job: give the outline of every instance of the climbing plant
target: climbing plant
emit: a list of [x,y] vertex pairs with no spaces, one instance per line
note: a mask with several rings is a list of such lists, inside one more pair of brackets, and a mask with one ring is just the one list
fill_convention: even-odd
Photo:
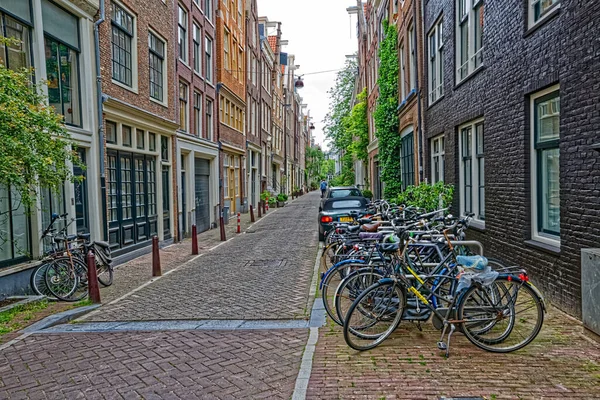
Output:
[[397,112],[398,102],[398,75],[399,71],[397,34],[395,26],[384,20],[384,38],[380,44],[379,53],[380,64],[379,69],[379,76],[377,82],[379,90],[379,94],[374,114],[376,133],[378,140],[378,157],[381,168],[381,178],[385,185],[384,197],[389,198],[395,198],[401,191],[401,174],[399,160],[399,156],[401,143],[399,133],[399,120]]
[[349,148],[356,159],[360,160],[367,164],[368,160],[368,154],[367,147],[369,143],[368,123],[367,114],[367,91],[366,88],[357,96],[357,102],[353,108],[348,118],[348,128],[353,138],[353,140]]

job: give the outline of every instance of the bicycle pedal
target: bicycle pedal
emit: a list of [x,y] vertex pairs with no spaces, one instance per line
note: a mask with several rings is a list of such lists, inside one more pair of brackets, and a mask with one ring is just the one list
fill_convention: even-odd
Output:
[[445,342],[441,341],[437,342],[438,349],[441,350],[447,350],[447,346]]

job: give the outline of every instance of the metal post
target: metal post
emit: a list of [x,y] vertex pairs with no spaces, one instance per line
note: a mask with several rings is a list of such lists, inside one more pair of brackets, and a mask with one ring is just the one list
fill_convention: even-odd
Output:
[[238,234],[241,233],[241,217],[240,219],[241,215],[239,211],[237,214],[237,232]]
[[259,201],[258,206],[258,218],[262,218],[262,208],[263,206],[262,201],[263,200]]
[[96,266],[95,258],[94,254],[89,250],[86,257],[87,264],[88,280],[88,292],[89,298],[93,303],[97,304],[101,303]]
[[224,223],[223,211],[221,211],[220,218],[220,237],[221,241],[226,241],[226,237]]
[[157,236],[153,236],[152,241],[152,273],[153,277],[157,277],[162,276],[161,267],[160,257],[159,252],[159,245],[158,238]]
[[193,224],[192,227],[192,255],[197,255],[198,253],[198,245],[197,232],[197,228],[195,224]]
[[253,205],[250,205],[250,212],[251,222],[255,222],[255,218],[254,213]]

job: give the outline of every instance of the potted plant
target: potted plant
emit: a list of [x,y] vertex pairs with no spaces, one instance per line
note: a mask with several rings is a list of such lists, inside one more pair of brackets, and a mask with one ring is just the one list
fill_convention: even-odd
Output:
[[277,199],[277,207],[283,207],[288,199],[288,198],[287,194],[281,193],[280,192],[277,196],[276,201]]
[[267,201],[270,208],[276,207],[275,206],[277,203],[276,199],[273,197],[269,197]]

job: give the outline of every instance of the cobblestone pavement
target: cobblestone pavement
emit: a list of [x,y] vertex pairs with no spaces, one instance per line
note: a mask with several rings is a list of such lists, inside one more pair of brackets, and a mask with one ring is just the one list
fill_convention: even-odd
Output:
[[581,323],[550,307],[543,329],[536,340],[522,350],[508,354],[488,353],[475,347],[462,334],[455,334],[452,339],[451,356],[446,360],[436,346],[440,333],[430,325],[424,325],[424,331],[420,332],[415,325],[402,323],[392,337],[375,349],[360,353],[351,349],[345,344],[341,329],[330,326],[321,329],[307,395],[308,399],[348,399],[357,398],[380,399],[438,399],[442,396],[463,397],[479,396],[490,399],[600,399],[600,343],[584,335]]
[[0,353],[0,399],[207,399],[237,399],[242,398],[287,399],[291,397],[307,337],[307,330],[279,331],[267,333],[257,331],[215,332],[179,331],[175,332],[46,334],[29,336]]
[[129,321],[152,320],[215,319],[284,319],[307,318],[310,312],[307,308],[308,293],[317,249],[317,237],[316,216],[318,204],[318,195],[313,193],[301,197],[263,218],[240,235],[198,258],[185,264],[175,271],[114,304],[105,305],[96,313],[89,316],[88,321]]

